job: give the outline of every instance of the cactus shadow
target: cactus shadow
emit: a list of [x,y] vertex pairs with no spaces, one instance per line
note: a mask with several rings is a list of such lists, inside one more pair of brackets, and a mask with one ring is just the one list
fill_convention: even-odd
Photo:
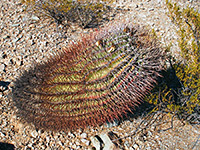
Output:
[[126,115],[126,117],[125,115],[123,119],[124,121],[128,120],[132,121],[133,119],[137,119],[137,118],[146,116],[146,115],[152,111],[155,106],[155,105],[149,103],[145,101],[144,102],[140,104],[141,105],[137,107],[133,109],[132,108],[132,112],[128,112]]
[[0,142],[0,150],[14,150],[15,148],[15,146],[13,144],[5,143]]

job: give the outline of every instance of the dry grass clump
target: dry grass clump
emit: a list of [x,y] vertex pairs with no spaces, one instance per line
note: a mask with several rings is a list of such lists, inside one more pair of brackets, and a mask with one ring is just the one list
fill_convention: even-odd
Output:
[[75,23],[79,25],[80,27],[85,28],[90,27],[94,27],[100,24],[100,23],[103,19],[103,15],[109,12],[111,8],[111,7],[107,6],[106,4],[113,1],[102,1],[96,0],[98,1],[80,0],[75,1],[69,0],[22,0],[22,3],[26,5],[31,11],[38,14],[42,14],[46,16],[48,16],[54,19],[54,20],[57,24],[61,24],[65,26],[70,26],[71,23]]

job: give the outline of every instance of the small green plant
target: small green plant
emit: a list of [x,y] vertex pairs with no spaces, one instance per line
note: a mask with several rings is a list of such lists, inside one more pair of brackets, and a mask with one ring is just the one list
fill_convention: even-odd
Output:
[[169,16],[176,25],[177,25],[178,29],[179,40],[178,41],[180,49],[180,58],[178,59],[173,58],[175,61],[170,61],[170,65],[171,65],[170,69],[166,72],[164,72],[164,78],[153,92],[150,97],[147,98],[147,101],[151,103],[156,105],[153,111],[161,109],[171,113],[176,114],[181,118],[185,119],[191,123],[200,123],[199,113],[200,105],[200,54],[200,14],[192,8],[186,7],[188,8],[181,8],[175,3],[173,4],[167,0],[165,1],[169,10]]
[[115,22],[105,28],[87,36],[76,44],[72,44],[61,52],[42,64],[36,64],[35,67],[24,73],[15,83],[13,90],[13,99],[19,111],[19,113],[26,121],[34,123],[37,127],[58,130],[74,129],[100,125],[106,122],[111,122],[115,119],[119,119],[138,106],[143,99],[155,85],[160,72],[163,68],[164,55],[159,44],[144,28],[130,24],[117,23]]
[[75,1],[69,0],[43,0],[39,1],[33,0],[24,0],[21,2],[36,13],[41,12],[45,13],[44,14],[44,15],[49,16],[54,19],[57,24],[61,24],[66,26],[70,26],[70,23],[75,23],[84,28],[98,25],[102,20],[102,16],[110,10],[110,6],[109,8],[106,4],[104,4],[99,1],[95,3],[91,1],[87,0],[79,0]]

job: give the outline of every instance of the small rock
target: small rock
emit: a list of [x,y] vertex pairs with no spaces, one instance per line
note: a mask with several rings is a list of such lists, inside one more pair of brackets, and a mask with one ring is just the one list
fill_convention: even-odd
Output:
[[90,142],[89,141],[85,139],[81,139],[81,142],[87,145],[88,147]]
[[31,45],[32,45],[36,44],[34,40],[31,40]]
[[34,24],[30,24],[29,27],[31,28],[35,28],[37,26]]
[[75,141],[76,146],[77,145],[80,145],[80,142],[79,141]]
[[131,146],[129,149],[130,150],[134,150]]
[[79,136],[81,136],[81,138],[87,138],[87,134],[85,133],[83,133]]
[[139,140],[138,140],[135,142],[139,144],[137,145],[143,145],[143,142]]
[[24,22],[28,20],[28,18],[27,17],[23,17],[22,20]]
[[76,144],[73,144],[72,147],[73,149],[77,149]]
[[35,131],[31,132],[31,136],[34,138],[36,138],[38,135],[37,131],[33,130]]
[[15,43],[20,40],[20,38],[16,38],[11,41],[14,43]]
[[12,24],[11,27],[17,27],[21,24]]
[[8,35],[3,35],[2,38],[5,39],[10,38],[10,36]]
[[124,146],[129,147],[130,147],[130,145],[128,141],[125,141],[124,144]]
[[101,138],[105,145],[104,148],[104,150],[109,150],[107,149],[111,150],[114,150],[115,146],[111,140],[108,136],[107,134],[103,133],[101,135],[100,133],[100,138]]
[[3,72],[5,69],[5,64],[0,64],[0,72]]
[[160,4],[161,2],[161,0],[157,0],[157,3]]
[[96,150],[100,150],[100,144],[101,144],[99,140],[95,137],[91,137],[90,139],[92,144],[96,149]]
[[61,146],[63,146],[63,143],[60,141],[58,141],[58,144]]
[[134,144],[133,147],[134,149],[138,149],[140,147],[136,144]]
[[159,137],[160,136],[156,135],[155,138],[158,139]]
[[39,21],[40,19],[36,16],[32,16],[31,18],[32,20]]
[[68,131],[68,136],[74,138],[75,136],[73,133],[69,132]]
[[32,149],[33,147],[32,148],[32,143],[30,143],[29,142],[28,147]]
[[150,8],[149,11],[154,11],[154,8]]
[[0,137],[4,137],[6,135],[4,133],[0,132]]
[[148,136],[152,136],[152,134],[149,130],[148,132]]
[[7,55],[4,51],[2,54],[2,58],[4,59],[7,58]]
[[50,139],[47,135],[46,138],[46,142],[49,143]]

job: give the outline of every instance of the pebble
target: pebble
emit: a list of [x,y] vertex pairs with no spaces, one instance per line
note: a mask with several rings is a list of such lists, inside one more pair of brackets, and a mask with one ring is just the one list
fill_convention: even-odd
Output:
[[15,38],[14,40],[13,38],[13,43],[15,43],[19,41],[21,39],[19,38]]
[[33,143],[29,143],[28,146],[29,148],[33,149],[32,144]]
[[100,142],[96,137],[90,137],[90,138],[92,145],[97,149],[95,150],[100,150],[101,143]]
[[29,27],[31,28],[35,28],[37,26],[34,24],[30,24]]
[[1,138],[5,137],[5,134],[0,131],[0,136]]
[[139,145],[143,145],[143,142],[139,140],[138,140],[135,142]]
[[37,130],[36,132],[35,130],[31,132],[31,136],[34,138],[36,138],[38,135]]
[[49,136],[46,136],[46,140],[48,144],[50,140]]
[[136,144],[134,144],[133,147],[134,149],[138,149],[140,147]]
[[22,20],[23,22],[28,21],[28,17],[23,17]]
[[125,147],[130,147],[130,145],[129,141],[125,141],[124,144]]
[[73,133],[69,132],[68,131],[68,136],[72,138],[76,137],[75,136]]
[[6,34],[7,35],[3,35],[2,37],[5,41],[5,39],[10,38],[10,36]]
[[1,63],[0,66],[0,72],[3,72],[5,69],[5,64]]
[[105,150],[108,149],[113,149],[114,148],[114,144],[106,133],[101,133],[99,136],[105,145],[104,148]]
[[152,136],[152,132],[150,131],[148,131],[148,136],[152,137],[150,136]]
[[11,27],[16,27],[20,26],[20,24],[12,24]]
[[85,144],[87,146],[89,146],[90,141],[89,141],[85,139],[81,139],[81,142]]
[[40,19],[36,16],[33,15],[31,18],[32,20],[39,21]]
[[85,133],[83,133],[79,136],[81,136],[81,138],[87,138],[87,134]]
[[76,144],[74,144],[71,146],[73,149],[77,149],[77,148]]
[[132,147],[130,147],[129,150],[136,150]]

